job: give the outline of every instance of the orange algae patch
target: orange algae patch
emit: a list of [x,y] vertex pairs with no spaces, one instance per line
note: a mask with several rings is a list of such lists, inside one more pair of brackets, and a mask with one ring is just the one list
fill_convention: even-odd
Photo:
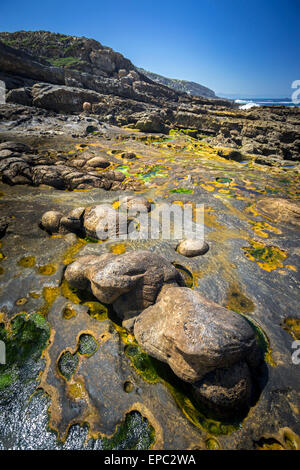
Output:
[[286,318],[283,323],[282,326],[282,328],[286,331],[296,340],[300,340],[300,319],[296,318]]
[[56,272],[57,268],[55,265],[51,264],[47,264],[47,265],[38,266],[37,271],[38,269],[39,274],[47,276],[53,275]]
[[113,245],[110,247],[110,251],[114,254],[122,254],[126,252],[126,247],[124,243],[120,243],[118,244]]
[[287,252],[275,246],[267,246],[260,242],[253,240],[249,243],[253,246],[244,248],[245,253],[246,257],[252,261],[255,261],[260,267],[266,271],[270,272],[278,268],[284,267],[283,262],[288,256]]
[[267,232],[266,234],[266,230],[273,233],[277,234],[281,234],[281,231],[277,228],[271,225],[266,222],[258,222],[250,221],[251,227],[257,235],[263,238],[268,238],[269,236]]
[[35,266],[36,262],[36,258],[33,256],[28,256],[20,259],[17,264],[22,267],[28,268],[33,267]]

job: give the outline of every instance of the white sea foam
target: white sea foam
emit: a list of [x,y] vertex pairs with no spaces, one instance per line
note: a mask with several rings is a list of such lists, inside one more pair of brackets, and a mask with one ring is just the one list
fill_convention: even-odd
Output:
[[252,101],[251,101],[239,107],[239,109],[247,110],[252,108],[255,107],[259,107],[260,105],[256,103],[255,103]]

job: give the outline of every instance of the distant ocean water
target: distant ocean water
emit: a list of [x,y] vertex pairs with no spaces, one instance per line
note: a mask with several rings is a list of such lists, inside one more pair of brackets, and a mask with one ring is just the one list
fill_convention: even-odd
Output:
[[264,98],[256,99],[244,98],[242,99],[237,99],[236,98],[235,103],[242,105],[239,107],[242,109],[250,109],[251,107],[260,106],[295,106],[300,107],[300,104],[296,105],[293,103],[291,99],[287,98],[282,99],[276,99]]

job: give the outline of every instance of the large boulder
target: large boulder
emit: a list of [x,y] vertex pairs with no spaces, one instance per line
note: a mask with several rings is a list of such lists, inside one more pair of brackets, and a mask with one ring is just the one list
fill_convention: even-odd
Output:
[[44,213],[41,219],[41,223],[40,224],[42,228],[46,231],[51,234],[54,233],[58,233],[60,228],[60,222],[63,215],[61,212],[53,210],[54,211],[48,211]]
[[85,102],[95,103],[99,101],[100,97],[99,93],[93,91],[80,88],[66,86],[60,85],[62,86],[38,83],[32,87],[33,106],[44,108],[58,112],[70,113],[77,112],[81,112],[84,101]]
[[81,288],[86,289],[88,285],[96,298],[101,302],[108,304],[113,304],[114,309],[121,319],[125,321],[135,316],[148,307],[155,303],[157,297],[163,286],[168,285],[178,286],[184,284],[183,280],[180,274],[172,264],[162,257],[154,253],[140,250],[142,251],[129,252],[121,255],[108,254],[100,256],[79,258],[73,263],[69,265],[65,273],[65,277],[72,287]]
[[81,235],[83,231],[83,217],[85,209],[84,207],[79,207],[72,210],[65,216],[61,217],[60,222],[60,226],[63,230],[64,231],[75,233]]
[[197,292],[187,288],[170,287],[164,290],[159,297],[156,304],[146,309],[135,321],[134,332],[136,339],[143,349],[150,355],[164,362],[168,363],[177,376],[187,382],[194,383],[200,380],[208,373],[216,369],[230,367],[242,361],[251,362],[252,366],[259,357],[256,338],[253,330],[247,321],[240,315],[216,304],[204,298]]
[[155,132],[159,133],[165,131],[165,127],[161,118],[158,114],[147,114],[147,113],[140,117],[140,118],[136,123],[135,127],[140,130],[144,132]]
[[192,392],[194,397],[197,401],[216,414],[226,417],[231,415],[234,410],[236,412],[245,410],[249,407],[253,390],[252,378],[249,367],[244,360],[227,368],[216,369],[206,375],[203,379],[192,386]]
[[20,104],[26,106],[31,106],[32,104],[32,97],[30,88],[24,87],[23,87],[11,90],[7,93],[6,100],[7,103],[15,103]]
[[279,198],[267,198],[257,201],[256,208],[263,214],[271,218],[275,222],[292,224],[293,225],[300,226],[300,205],[299,201],[292,201],[287,199]]
[[100,205],[89,207],[85,210],[83,222],[84,228],[87,236],[101,240],[105,240],[108,238],[113,238],[119,236],[126,236],[129,222],[126,215],[119,212],[112,208],[109,204]]

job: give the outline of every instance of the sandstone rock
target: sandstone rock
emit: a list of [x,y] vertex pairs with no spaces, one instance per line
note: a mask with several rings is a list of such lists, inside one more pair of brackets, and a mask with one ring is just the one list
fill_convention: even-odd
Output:
[[73,263],[69,264],[64,274],[65,278],[71,287],[81,290],[88,289],[90,290],[90,282],[87,276],[87,271],[93,264],[97,264],[100,270],[103,267],[106,261],[116,255],[110,254],[105,254],[101,256],[88,255],[80,257],[75,261]]
[[59,233],[60,221],[63,216],[62,212],[56,211],[46,211],[48,212],[44,213],[41,219],[41,225],[43,229],[52,234],[53,233]]
[[127,76],[128,72],[128,71],[124,69],[120,69],[118,72],[118,77],[121,78]]
[[70,211],[67,215],[62,217],[60,221],[60,227],[62,227],[67,231],[80,234],[83,230],[83,216],[85,209],[86,208],[80,207]]
[[238,362],[247,361],[247,357],[255,352],[257,347],[256,338],[253,330],[244,318],[240,315],[224,308],[204,298],[197,292],[187,288],[170,287],[161,293],[156,304],[144,310],[135,322],[134,333],[137,341],[148,354],[164,362],[168,363],[177,376],[188,382],[194,383],[200,380],[209,372],[217,368],[229,367]]
[[27,145],[19,142],[9,141],[5,141],[0,144],[0,150],[9,150],[14,152],[27,153],[31,151],[31,148]]
[[83,103],[87,101],[93,103],[95,103],[100,100],[100,95],[94,91],[73,87],[44,84],[39,83],[33,86],[32,90],[33,100],[33,106],[44,108],[58,112],[67,112],[65,113],[81,112],[82,110]]
[[[122,172],[114,171],[109,171],[100,173],[95,170],[95,165],[103,167],[109,164],[106,158],[100,156],[96,156],[90,152],[82,152],[79,157],[70,160],[64,155],[58,155],[55,162],[47,155],[33,155],[29,153],[31,149],[25,145],[13,142],[4,142],[0,147],[0,170],[3,182],[11,185],[20,184],[28,184],[36,186],[45,184],[61,190],[67,189],[70,190],[79,189],[102,188],[106,190],[115,189],[124,189],[125,186],[121,184],[125,178]],[[85,164],[92,160],[91,167]]]
[[97,299],[101,302],[113,305],[115,311],[123,321],[133,317],[155,302],[158,295],[164,285],[183,285],[184,283],[180,274],[172,264],[160,256],[148,251],[136,251],[118,255],[108,254],[96,257],[95,256],[80,258],[70,265],[69,265],[64,276],[73,287],[83,288],[87,288],[87,284],[86,279],[90,282],[91,290]]
[[127,216],[119,212],[114,210],[110,205],[106,205],[102,204],[104,205],[99,205],[90,207],[85,210],[83,223],[87,236],[97,239],[103,240],[121,235],[127,235],[128,223]]
[[261,213],[266,215],[276,222],[292,224],[293,225],[300,226],[300,206],[299,201],[292,201],[287,199],[279,198],[267,198],[257,201],[256,207]]
[[187,239],[180,242],[176,249],[182,255],[188,257],[192,257],[202,255],[206,253],[209,249],[209,246],[205,241],[196,239]]
[[111,165],[110,164],[110,163],[106,158],[102,157],[94,157],[92,158],[86,162],[86,167],[97,168],[106,168]]
[[126,176],[120,171],[114,170],[110,170],[105,172],[105,176],[106,178],[120,182],[123,182],[126,178]]
[[83,111],[86,112],[90,112],[92,107],[91,103],[89,102],[84,102],[82,106]]
[[164,132],[165,128],[165,127],[159,115],[155,114],[146,114],[137,121],[135,127],[140,130],[146,132]]
[[128,210],[133,217],[135,213],[141,212],[149,212],[151,209],[151,203],[146,198],[142,197],[138,197],[132,196],[133,197],[128,197],[124,199],[125,200],[121,202],[120,209],[124,208]]
[[243,361],[235,364],[230,367],[217,369],[205,375],[203,379],[193,385],[193,394],[196,400],[210,409],[216,414],[226,417],[232,415],[232,411],[238,412],[248,408],[250,405],[250,401],[252,389],[252,380],[250,370],[246,362]]

